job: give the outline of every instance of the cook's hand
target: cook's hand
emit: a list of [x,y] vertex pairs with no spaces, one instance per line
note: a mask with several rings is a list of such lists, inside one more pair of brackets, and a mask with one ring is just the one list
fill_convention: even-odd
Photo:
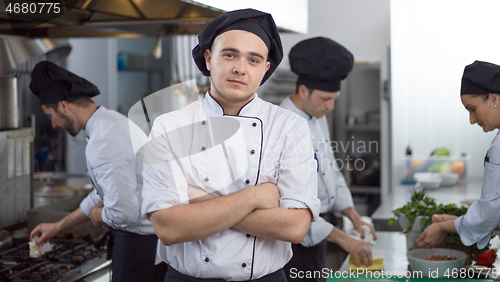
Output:
[[279,188],[275,184],[271,183],[262,183],[251,188],[256,192],[257,202],[257,209],[263,209],[274,208],[279,207],[279,203],[280,193]]
[[359,254],[362,257],[365,265],[367,268],[373,264],[372,258],[372,254],[371,249],[367,243],[355,237],[346,234],[348,237],[340,242],[340,247],[350,254],[354,258],[355,262],[358,267],[361,265],[360,263]]
[[36,241],[36,245],[41,245],[45,243],[50,239],[57,235],[59,231],[59,228],[57,223],[41,223],[33,229],[33,230],[30,234],[30,242],[34,237],[38,236],[39,238],[37,242]]
[[443,222],[444,221],[455,220],[459,217],[455,216],[446,214],[434,214],[432,217],[432,222],[435,223]]
[[105,205],[101,202],[103,201],[100,201],[92,207],[90,209],[90,217],[95,227],[102,227],[104,222],[103,223],[102,216],[102,210],[104,206]]
[[197,203],[217,198],[217,196],[207,192],[201,188],[196,186],[188,185],[188,192],[189,202],[190,204],[195,203]]
[[362,227],[363,226],[365,225],[370,227],[370,231],[373,237],[373,240],[377,241],[377,238],[374,227],[370,224],[364,221],[360,218],[357,220],[353,221],[353,226],[356,231],[358,231],[361,237],[361,239],[364,239],[365,237],[364,231]]
[[445,231],[441,228],[440,223],[433,223],[424,230],[419,236],[416,240],[417,245],[421,248],[433,248],[438,245],[442,243],[448,234],[449,233]]

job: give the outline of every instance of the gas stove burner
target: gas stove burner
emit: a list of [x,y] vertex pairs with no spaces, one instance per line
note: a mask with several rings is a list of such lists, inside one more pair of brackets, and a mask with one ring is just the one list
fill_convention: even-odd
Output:
[[49,242],[55,245],[54,249],[46,253],[43,257],[37,258],[33,258],[29,256],[29,243],[26,242],[14,248],[8,250],[0,254],[0,282],[49,281],[74,281],[79,278],[83,277],[95,268],[110,262],[105,259],[107,249],[96,249],[90,237],[86,237],[83,239],[51,239]]

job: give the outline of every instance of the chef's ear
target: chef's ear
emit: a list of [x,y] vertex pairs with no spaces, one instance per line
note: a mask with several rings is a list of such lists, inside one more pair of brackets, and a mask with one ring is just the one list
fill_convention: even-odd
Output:
[[69,105],[68,101],[64,100],[59,102],[61,106],[62,110],[62,111],[67,112],[68,110]]
[[498,102],[499,98],[499,94],[494,93],[490,93],[489,96],[489,97],[492,101],[492,102],[496,104]]
[[309,95],[309,90],[304,84],[300,84],[298,88],[298,94],[301,99],[306,99]]
[[207,70],[210,71],[210,63],[211,55],[211,51],[210,49],[206,49],[204,53],[204,54],[206,65]]

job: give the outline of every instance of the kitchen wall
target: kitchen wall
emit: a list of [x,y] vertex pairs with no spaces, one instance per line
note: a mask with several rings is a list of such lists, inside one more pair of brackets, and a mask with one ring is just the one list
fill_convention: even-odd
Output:
[[[464,0],[409,0],[405,1],[393,0],[391,4],[392,98],[393,168],[394,172],[402,172],[404,164],[403,158],[406,146],[411,145],[414,155],[427,156],[438,147],[448,147],[453,155],[458,155],[465,151],[470,157],[467,173],[469,177],[481,177],[483,173],[483,158],[496,132],[485,133],[478,125],[470,126],[468,113],[464,108],[459,98],[461,78],[465,66],[476,60],[484,60],[500,64],[498,25],[498,12],[500,8],[500,2],[493,0],[468,1]],[[394,183],[402,176],[395,173]]]
[[[112,38],[86,38],[82,39],[69,39],[72,49],[67,59],[67,66],[68,70],[84,78],[93,83],[97,86],[101,93],[93,98],[96,103],[105,107],[115,109],[116,101],[116,56],[108,56],[109,50],[116,50],[116,39]],[[73,138],[68,133],[66,138],[67,152],[66,157],[67,171],[77,173],[86,173],[85,151],[86,140],[85,132],[81,131],[77,136]]]
[[380,61],[390,42],[390,9],[390,0],[352,0],[348,1],[342,0],[309,0],[309,13],[308,20],[309,30],[307,34],[282,34],[281,37],[283,44],[285,57],[280,67],[284,67],[289,68],[288,57],[288,53],[293,46],[300,41],[309,38],[319,36],[328,37],[338,42],[343,45],[352,52],[356,60],[361,61]]

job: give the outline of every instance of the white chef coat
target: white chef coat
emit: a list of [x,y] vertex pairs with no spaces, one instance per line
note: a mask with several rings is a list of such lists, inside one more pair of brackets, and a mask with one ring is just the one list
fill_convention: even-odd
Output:
[[[136,160],[132,145],[128,119],[117,112],[100,106],[92,115],[87,122],[85,129],[87,140],[85,152],[88,176],[94,188],[80,204],[82,211],[90,218],[90,208],[100,201],[103,202],[102,218],[105,224],[112,228],[145,235],[155,233],[150,221],[140,216],[140,207],[142,203],[142,163]],[[144,132],[140,130],[134,131],[134,136],[140,136],[141,132],[147,138]]]
[[[160,140],[152,156],[159,158],[154,162],[146,157],[144,165],[144,184],[142,213],[146,214],[180,204],[188,204],[187,185],[197,186],[208,192],[216,191],[220,195],[226,195],[256,185],[268,182],[276,183],[281,193],[280,206],[284,208],[309,208],[315,221],[319,214],[320,202],[317,196],[317,181],[316,166],[308,126],[304,120],[289,112],[260,99],[257,95],[241,109],[238,116],[224,116],[222,107],[207,93],[205,98],[191,104],[180,110],[165,114],[155,119],[150,139]],[[163,260],[181,273],[198,278],[219,278],[231,281],[239,281],[259,278],[276,271],[284,266],[292,256],[291,243],[252,236],[231,228],[201,240],[176,244],[171,246],[161,245],[159,253]]]
[[455,222],[455,227],[464,245],[469,246],[477,242],[478,249],[483,249],[489,242],[492,232],[500,223],[500,138],[498,133],[494,138],[485,158],[483,183],[480,197],[469,206],[466,214],[458,218]]
[[[318,173],[318,196],[321,201],[321,207],[320,212],[324,213],[332,210],[336,215],[341,216],[340,212],[346,208],[354,206],[351,193],[342,174],[339,169],[332,149],[327,121],[325,116],[320,118],[312,117],[298,108],[288,96],[282,102],[280,106],[297,114],[307,120],[310,128],[313,146],[319,166]],[[320,217],[317,221],[311,223],[310,227],[307,234],[301,244],[307,247],[316,245],[323,241],[331,232],[334,227],[332,224]]]

